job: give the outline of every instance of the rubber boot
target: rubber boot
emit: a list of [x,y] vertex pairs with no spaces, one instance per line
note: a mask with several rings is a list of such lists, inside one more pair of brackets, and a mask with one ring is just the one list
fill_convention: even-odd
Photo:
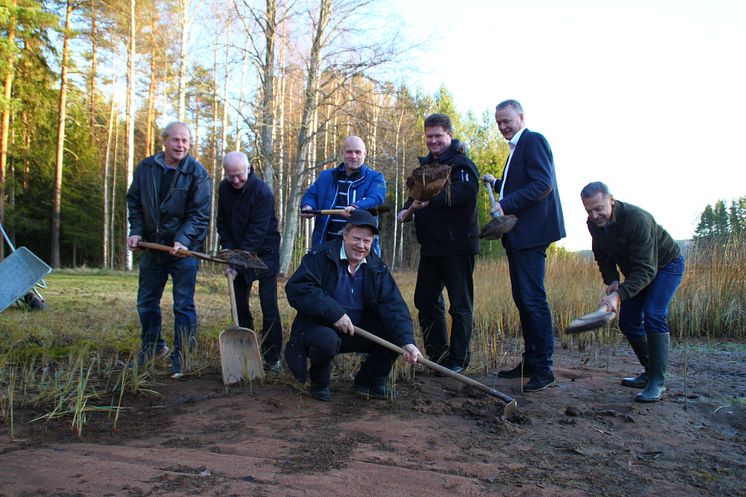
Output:
[[621,384],[624,386],[635,388],[645,388],[648,381],[647,371],[648,363],[648,344],[646,336],[642,336],[638,337],[628,337],[629,342],[640,363],[646,370],[636,377],[627,377],[622,379]]
[[667,366],[670,341],[670,333],[656,333],[648,335],[649,362],[647,370],[648,376],[648,382],[646,388],[636,396],[635,400],[639,402],[655,402],[661,399],[665,391],[665,377]]

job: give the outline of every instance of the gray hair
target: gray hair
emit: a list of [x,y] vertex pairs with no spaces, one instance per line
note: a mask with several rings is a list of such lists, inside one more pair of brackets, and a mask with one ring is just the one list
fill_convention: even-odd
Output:
[[517,101],[512,99],[508,99],[500,103],[496,106],[496,110],[503,110],[510,107],[514,109],[517,113],[522,113],[524,112],[521,104]]
[[234,159],[239,159],[242,164],[248,169],[249,165],[249,161],[247,155],[240,151],[233,151],[226,153],[222,160],[222,166],[224,167],[229,160]]
[[582,189],[580,194],[582,199],[587,199],[593,197],[599,193],[600,193],[606,198],[610,197],[610,192],[608,186],[602,182],[596,181],[588,184]]
[[162,139],[166,139],[170,134],[174,128],[178,126],[182,126],[186,129],[189,135],[191,141],[192,135],[191,130],[188,124],[180,121],[172,121],[167,124],[162,131],[160,135]]

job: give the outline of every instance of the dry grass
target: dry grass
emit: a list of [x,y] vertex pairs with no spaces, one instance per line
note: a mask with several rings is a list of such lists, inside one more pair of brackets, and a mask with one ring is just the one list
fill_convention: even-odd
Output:
[[[63,417],[71,419],[71,429],[81,434],[87,416],[95,412],[108,412],[115,424],[121,412],[124,394],[157,395],[157,372],[166,369],[166,363],[154,364],[139,369],[126,367],[139,347],[139,323],[135,307],[137,275],[91,271],[59,271],[50,275],[45,296],[50,306],[46,312],[29,312],[14,306],[0,314],[0,418],[13,434],[14,407],[33,407],[40,412],[39,421]],[[742,243],[729,243],[690,257],[685,278],[672,306],[670,318],[672,334],[680,340],[695,337],[744,339],[746,327],[746,254]],[[504,259],[495,261],[478,261],[475,276],[475,301],[471,372],[509,364],[520,351],[520,326],[511,295],[507,263]],[[594,261],[577,255],[559,252],[548,255],[546,286],[556,328],[561,331],[572,318],[596,308],[604,288]],[[219,368],[217,337],[221,330],[231,325],[227,284],[223,276],[208,266],[199,275],[196,297],[199,320],[199,346],[189,359],[193,372]],[[613,326],[575,338],[558,332],[559,345],[584,348],[594,344],[620,343],[621,335]],[[416,320],[416,311],[412,305],[416,274],[402,271],[396,278]],[[352,377],[359,364],[359,357],[348,355],[336,361],[335,374],[345,378]],[[163,297],[164,328],[168,336],[172,320],[170,284]],[[280,308],[287,337],[294,313],[285,300],[281,285]],[[399,360],[391,380],[411,378],[413,369]],[[252,297],[252,309],[260,313],[256,288]]]

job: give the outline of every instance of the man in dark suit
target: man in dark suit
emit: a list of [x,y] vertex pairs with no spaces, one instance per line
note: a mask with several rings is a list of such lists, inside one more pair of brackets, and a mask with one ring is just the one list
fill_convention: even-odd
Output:
[[488,173],[481,178],[486,183],[491,183],[499,198],[495,211],[501,214],[518,216],[518,224],[502,238],[508,259],[513,298],[519,311],[524,343],[524,351],[522,361],[512,369],[500,371],[497,375],[504,378],[531,377],[523,389],[526,393],[543,390],[556,381],[552,371],[552,359],[554,343],[552,320],[544,286],[546,254],[549,245],[565,236],[563,215],[558,192],[552,153],[548,143],[541,134],[530,131],[524,127],[524,114],[521,104],[514,100],[506,100],[496,107],[495,119],[501,133],[509,143],[510,153],[500,182]]

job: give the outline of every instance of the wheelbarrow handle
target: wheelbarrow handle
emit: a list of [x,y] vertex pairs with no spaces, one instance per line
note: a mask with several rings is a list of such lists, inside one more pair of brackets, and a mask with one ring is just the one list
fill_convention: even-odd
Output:
[[[428,367],[460,382],[464,383],[501,400],[506,403],[505,412],[507,418],[517,409],[517,403],[515,399],[495,389],[490,387],[459,373],[453,371],[441,365],[421,357],[416,361],[423,364]],[[379,345],[403,355],[405,353],[404,349],[382,338],[356,326],[354,330],[355,333]]]

